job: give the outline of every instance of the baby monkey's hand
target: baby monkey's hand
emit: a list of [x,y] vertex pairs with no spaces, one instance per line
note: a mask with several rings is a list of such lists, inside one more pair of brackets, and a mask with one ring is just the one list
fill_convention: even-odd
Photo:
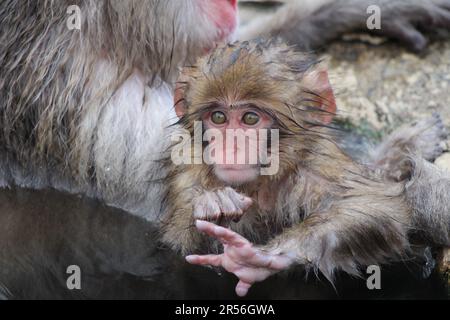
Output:
[[240,297],[245,296],[252,285],[257,282],[263,281],[272,275],[281,271],[289,268],[295,261],[294,257],[287,254],[281,254],[272,250],[267,251],[257,247],[240,235],[231,230],[203,221],[197,221],[196,225],[199,231],[203,232],[210,236],[219,240],[224,245],[224,251],[222,254],[202,255],[191,255],[186,257],[187,262],[198,265],[207,265],[224,268],[227,271],[234,274],[239,278],[239,282],[236,287],[236,292]]
[[214,191],[205,191],[193,200],[193,211],[195,219],[215,222],[219,224],[226,223],[232,221],[238,222],[245,211],[251,206],[252,202],[251,198],[238,193],[233,189],[228,187]]

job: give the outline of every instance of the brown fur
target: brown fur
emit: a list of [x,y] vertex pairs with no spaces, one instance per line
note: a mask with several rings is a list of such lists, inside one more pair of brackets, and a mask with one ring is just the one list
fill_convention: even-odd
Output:
[[[240,193],[253,199],[254,205],[246,211],[239,222],[231,222],[229,227],[256,243],[279,252],[295,252],[297,261],[320,270],[330,279],[337,268],[356,275],[360,265],[380,263],[392,258],[401,258],[408,250],[407,234],[411,226],[411,214],[405,201],[403,184],[383,181],[382,176],[353,161],[339,149],[333,140],[331,131],[315,119],[325,111],[315,108],[320,91],[307,86],[302,80],[315,69],[316,61],[310,57],[296,52],[283,44],[256,41],[239,43],[220,48],[211,55],[200,60],[196,66],[186,70],[185,105],[188,114],[179,121],[188,129],[192,129],[192,121],[199,119],[202,109],[218,100],[225,99],[228,104],[245,101],[273,115],[276,128],[280,129],[280,170],[276,176],[261,176],[256,182],[234,188]],[[175,166],[167,198],[167,213],[164,240],[182,253],[219,251],[218,247],[195,230],[191,204],[193,198],[204,190],[212,190],[225,187],[211,172],[211,168],[205,165]]]

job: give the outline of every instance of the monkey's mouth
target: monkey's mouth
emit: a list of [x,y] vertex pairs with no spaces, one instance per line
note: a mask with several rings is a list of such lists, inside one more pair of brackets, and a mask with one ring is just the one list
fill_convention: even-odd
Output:
[[215,173],[218,178],[222,181],[229,184],[234,185],[234,186],[239,185],[253,181],[259,177],[260,170],[258,165],[217,165],[215,168]]
[[255,169],[258,168],[258,165],[240,164],[234,164],[230,165],[226,164],[222,165],[216,164],[216,168],[223,170],[238,171],[243,171],[251,169]]

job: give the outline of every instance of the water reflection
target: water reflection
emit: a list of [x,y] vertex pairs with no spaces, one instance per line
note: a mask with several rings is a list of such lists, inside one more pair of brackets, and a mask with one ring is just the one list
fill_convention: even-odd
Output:
[[[237,281],[233,276],[226,274],[219,275],[212,270],[189,265],[158,243],[158,230],[154,225],[115,209],[104,206],[96,201],[51,190],[35,191],[15,189],[0,191],[0,297],[19,299],[235,299],[234,288]],[[300,270],[271,278],[255,286],[249,294],[248,299],[333,299],[398,298],[403,299],[424,298],[447,298],[445,286],[436,272],[427,280],[421,279],[421,265],[415,261],[405,265],[393,266],[382,270],[382,290],[368,291],[364,279],[352,279],[343,275],[338,276],[336,290],[325,280],[319,280],[312,276],[307,282],[304,273]],[[65,271],[70,264],[81,267],[81,290],[69,290],[65,282],[69,276]]]

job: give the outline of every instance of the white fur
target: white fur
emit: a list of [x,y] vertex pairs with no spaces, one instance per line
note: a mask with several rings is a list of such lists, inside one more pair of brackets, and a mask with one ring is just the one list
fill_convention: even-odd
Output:
[[[168,126],[176,121],[176,117],[173,106],[172,88],[164,83],[156,88],[151,88],[146,84],[147,79],[136,70],[119,88],[111,101],[102,112],[103,113],[97,124],[97,134],[93,154],[95,158],[95,164],[98,187],[102,198],[109,204],[120,207],[134,214],[153,220],[160,212],[162,185],[153,181],[164,176],[161,166],[156,162],[163,157],[170,140],[166,137],[169,133]],[[91,118],[88,114],[85,118]]]
[[[85,106],[86,110],[80,123],[76,149],[80,151],[79,173],[85,173],[87,183],[77,182],[70,177],[64,177],[52,168],[46,167],[34,168],[32,164],[27,167],[20,167],[14,162],[8,160],[5,155],[0,155],[0,187],[8,187],[11,182],[19,186],[36,189],[51,187],[73,193],[81,193],[104,200],[107,204],[118,207],[149,220],[155,220],[160,214],[162,193],[165,185],[154,181],[165,176],[165,172],[157,161],[163,157],[170,141],[169,135],[171,130],[167,128],[177,120],[173,105],[173,88],[166,82],[152,88],[147,84],[149,79],[137,70],[118,87],[109,103],[103,107],[100,102],[105,89],[113,83],[118,69],[110,62],[100,60],[88,89],[93,97]],[[90,185],[89,165],[94,163],[97,185]]]

